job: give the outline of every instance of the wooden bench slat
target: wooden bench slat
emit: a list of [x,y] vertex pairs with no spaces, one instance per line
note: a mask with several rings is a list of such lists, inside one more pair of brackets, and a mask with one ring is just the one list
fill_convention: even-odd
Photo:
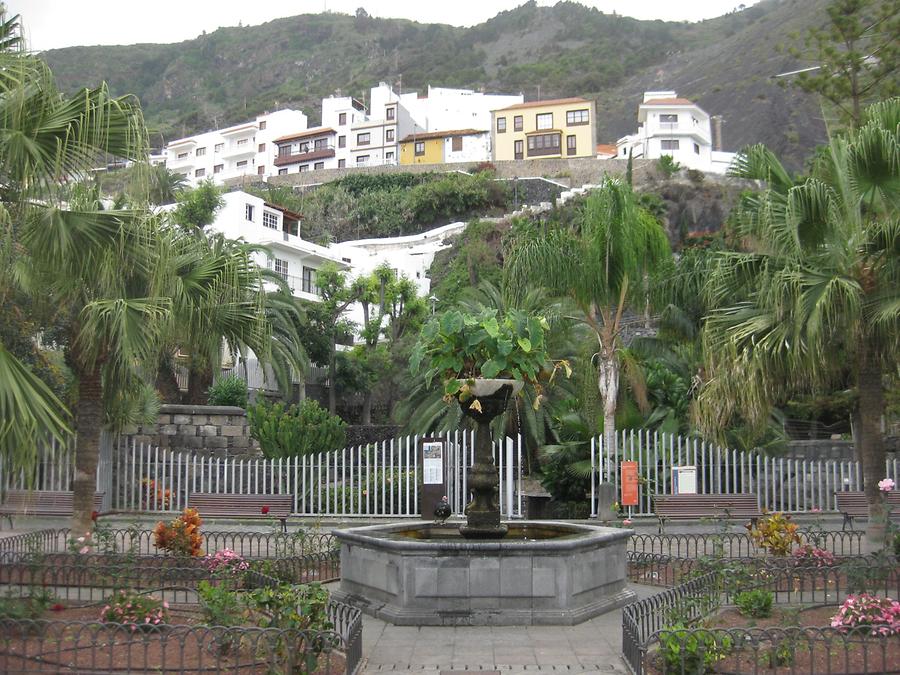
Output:
[[[861,491],[839,491],[834,493],[836,500],[838,509],[843,515],[842,531],[849,524],[852,530],[852,519],[855,517],[864,517],[868,515],[868,503],[865,493]],[[886,497],[888,504],[892,507],[892,513],[892,517],[899,517],[900,513],[893,510],[900,507],[900,491],[892,491],[886,493]]]
[[[292,513],[294,504],[294,496],[282,494],[276,495],[259,495],[224,493],[189,493],[188,498],[188,506],[197,509],[201,516],[220,517],[269,518],[278,518],[282,524],[282,528],[286,530],[286,519]],[[261,509],[265,506],[269,507],[269,513],[263,514]]]
[[735,518],[749,518],[754,519],[761,516],[756,495],[752,494],[738,494],[734,495],[716,494],[684,494],[680,495],[654,495],[654,510],[660,522],[659,531],[663,531],[665,520],[697,519],[706,518],[724,518],[728,516]]
[[[31,516],[72,516],[74,512],[74,493],[70,491],[44,491],[8,490],[5,501],[0,506],[0,515],[5,516],[12,527],[12,516],[16,515]],[[95,492],[93,498],[93,509],[99,512],[102,508],[102,503],[105,492]]]

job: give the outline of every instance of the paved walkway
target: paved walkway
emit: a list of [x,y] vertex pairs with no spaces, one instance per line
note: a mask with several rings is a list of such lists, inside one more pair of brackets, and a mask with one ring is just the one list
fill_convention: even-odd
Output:
[[[600,673],[627,673],[621,654],[621,610],[616,610],[576,626],[454,627],[419,627],[395,626],[368,616],[363,617],[363,674],[430,671],[444,675],[466,672],[526,673],[535,672]],[[629,585],[641,599],[662,589],[638,585]]]

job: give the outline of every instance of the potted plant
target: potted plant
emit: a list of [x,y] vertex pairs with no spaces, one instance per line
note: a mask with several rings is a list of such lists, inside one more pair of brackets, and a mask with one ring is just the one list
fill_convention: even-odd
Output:
[[545,318],[514,309],[502,316],[497,310],[486,308],[476,315],[453,310],[429,321],[423,329],[411,356],[411,368],[414,374],[423,370],[429,386],[437,377],[442,381],[445,401],[458,402],[463,412],[477,423],[475,460],[468,474],[468,483],[474,495],[466,510],[468,522],[459,529],[464,536],[486,538],[504,536],[507,526],[500,524],[500,514],[496,497],[500,480],[493,462],[490,421],[505,410],[509,397],[520,392],[527,381],[538,389],[535,405],[541,401],[539,375],[550,371],[548,379],[552,379],[559,368],[571,371],[567,362],[552,363],[546,351],[545,332],[549,327]]

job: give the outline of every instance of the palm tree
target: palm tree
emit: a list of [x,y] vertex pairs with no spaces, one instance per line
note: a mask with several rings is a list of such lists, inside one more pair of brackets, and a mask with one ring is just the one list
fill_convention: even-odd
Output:
[[505,267],[505,285],[520,294],[533,285],[542,285],[552,293],[569,298],[577,306],[579,320],[588,326],[600,347],[596,354],[598,386],[604,410],[604,443],[614,448],[615,418],[620,381],[623,317],[629,305],[644,309],[647,296],[647,278],[651,271],[667,261],[671,255],[664,229],[651,215],[636,205],[633,193],[627,185],[615,179],[608,178],[586,198],[578,223],[570,226],[544,230],[532,228],[519,232],[513,243]]
[[743,199],[734,217],[736,233],[744,242],[745,252],[722,252],[709,280],[709,300],[718,308],[707,316],[703,337],[709,378],[699,396],[698,419],[706,432],[718,432],[737,410],[759,428],[767,422],[773,404],[793,391],[814,391],[839,380],[848,365],[857,386],[856,440],[869,506],[869,536],[876,539],[883,537],[883,507],[876,482],[884,477],[885,454],[880,422],[884,404],[884,376],[897,370],[900,345],[900,143],[900,98],[869,107],[862,126],[843,138],[834,138],[819,155],[808,178],[795,182],[775,157],[762,146],[750,146],[740,154],[734,175],[768,181],[766,190]]
[[180,193],[188,188],[188,183],[184,174],[171,171],[163,165],[157,165],[149,168],[147,178],[149,182],[149,199],[150,203],[157,206],[174,203]]

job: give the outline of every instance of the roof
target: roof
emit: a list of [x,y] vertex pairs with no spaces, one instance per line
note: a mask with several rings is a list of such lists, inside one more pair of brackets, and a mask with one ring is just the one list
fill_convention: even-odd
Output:
[[264,205],[269,208],[280,211],[289,218],[297,220],[302,220],[302,215],[298,213],[292,211],[284,207],[268,202],[264,201]]
[[334,129],[329,127],[318,127],[293,134],[286,135],[275,139],[273,142],[277,143],[295,140],[312,136],[322,135],[330,133],[332,134],[336,133]]
[[696,105],[692,101],[682,98],[664,98],[662,99],[652,99],[639,104],[643,106],[656,105],[677,105],[681,106],[686,105]]
[[589,101],[583,98],[577,97],[570,98],[556,99],[537,101],[527,102],[513,105],[502,109],[504,111],[518,109],[559,105],[573,103],[589,103]]
[[400,143],[415,141],[419,141],[459,136],[478,135],[476,134],[488,133],[487,130],[470,129],[453,130],[415,133],[411,134],[400,140]]
[[617,155],[618,151],[617,145],[613,144],[596,144],[596,150],[598,154],[608,154]]

